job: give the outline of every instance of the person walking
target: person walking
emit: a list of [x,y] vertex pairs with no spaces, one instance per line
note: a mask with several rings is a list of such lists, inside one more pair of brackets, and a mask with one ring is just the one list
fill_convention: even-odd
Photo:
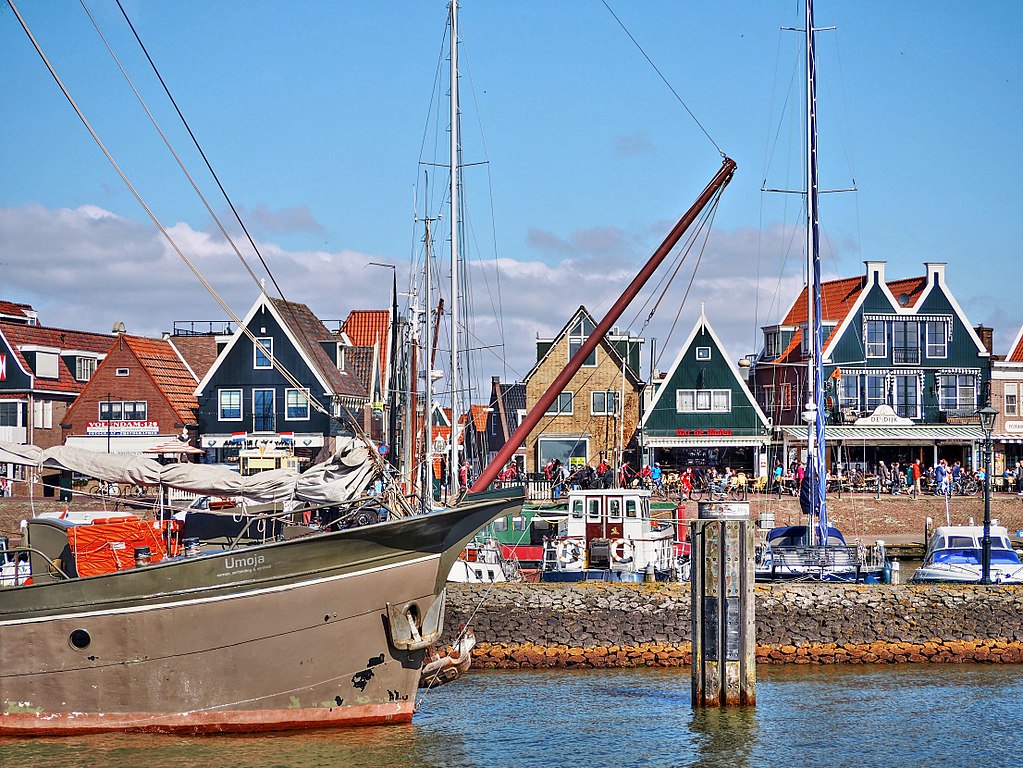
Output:
[[773,472],[774,478],[775,489],[777,493],[777,498],[780,500],[782,496],[782,478],[784,474],[784,468],[781,461],[778,460]]
[[921,489],[921,475],[922,475],[920,458],[917,458],[911,467],[913,486],[913,500],[915,501],[919,496]]
[[1015,474],[1017,495],[1023,498],[1023,461],[1017,461]]
[[890,488],[892,481],[892,471],[883,460],[879,462],[878,481],[878,493],[880,494],[881,488]]

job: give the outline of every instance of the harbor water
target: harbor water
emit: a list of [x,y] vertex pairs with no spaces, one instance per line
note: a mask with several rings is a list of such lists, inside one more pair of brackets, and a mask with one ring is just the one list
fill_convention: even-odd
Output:
[[551,768],[601,768],[691,766],[846,766],[873,767],[953,765],[996,766],[1019,764],[1023,714],[1023,675],[1016,665],[922,665],[818,667],[759,667],[758,706],[747,709],[693,711],[690,705],[688,669],[555,670],[471,671],[461,682],[428,693],[412,725],[268,735],[192,737],[112,734],[86,737],[0,741],[0,766],[49,766],[252,767],[289,766]]

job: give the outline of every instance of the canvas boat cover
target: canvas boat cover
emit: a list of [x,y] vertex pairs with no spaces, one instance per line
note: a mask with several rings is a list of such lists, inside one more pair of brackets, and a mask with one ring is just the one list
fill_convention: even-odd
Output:
[[106,454],[63,445],[43,450],[35,446],[0,442],[0,464],[10,463],[34,467],[67,470],[111,483],[128,483],[141,486],[166,486],[201,495],[218,496],[240,496],[259,502],[305,501],[315,504],[336,504],[353,500],[382,475],[379,459],[366,444],[354,438],[338,438],[338,448],[330,459],[301,473],[290,469],[268,470],[247,477],[223,466],[182,463],[163,465],[154,459],[136,455]]

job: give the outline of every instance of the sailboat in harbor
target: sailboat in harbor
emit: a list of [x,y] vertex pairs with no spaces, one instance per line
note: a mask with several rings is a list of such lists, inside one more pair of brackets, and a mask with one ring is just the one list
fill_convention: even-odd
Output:
[[[0,592],[0,735],[63,735],[118,731],[198,733],[267,731],[408,722],[412,717],[427,648],[442,636],[446,578],[461,549],[490,519],[519,510],[524,499],[524,488],[489,489],[518,446],[705,207],[719,195],[734,173],[735,163],[727,157],[703,191],[468,491],[447,508],[418,515],[393,494],[372,495],[371,489],[388,478],[376,447],[360,436],[344,443],[332,459],[301,474],[284,468],[246,477],[200,464],[163,466],[148,458],[111,456],[63,447],[46,449],[0,443],[0,460],[34,468],[53,467],[116,482],[181,489],[213,496],[241,495],[268,502],[267,508],[222,517],[235,528],[212,538],[185,520],[72,522],[66,519],[29,519],[20,547],[4,546],[0,556],[17,564]],[[290,499],[333,512],[335,523],[325,529],[301,525],[282,506]],[[451,47],[456,47],[457,2],[450,3]]]
[[800,490],[800,504],[806,524],[774,528],[767,533],[765,546],[759,554],[756,564],[756,578],[760,581],[799,580],[877,583],[885,579],[888,572],[883,545],[876,545],[869,551],[847,543],[840,531],[829,523],[826,494],[825,426],[824,385],[822,363],[823,329],[822,320],[817,137],[816,58],[813,0],[805,0],[805,117],[806,121],[805,166],[805,233],[807,288],[807,399],[802,416],[807,425],[807,464]]

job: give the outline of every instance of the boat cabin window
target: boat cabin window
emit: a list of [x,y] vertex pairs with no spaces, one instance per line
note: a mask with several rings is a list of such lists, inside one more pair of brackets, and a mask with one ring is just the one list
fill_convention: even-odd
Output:
[[621,499],[609,499],[609,519],[616,520],[620,520],[622,515],[621,506]]
[[509,526],[507,517],[501,517],[494,520],[492,525],[495,532],[502,532],[507,531]]
[[625,504],[625,511],[626,517],[631,518],[636,518],[638,513],[636,499],[626,499]]
[[589,519],[596,520],[600,518],[600,503],[599,499],[590,499],[588,506],[588,515]]
[[1001,549],[1012,549],[1011,545],[1007,539],[1000,537],[992,538],[992,548]]
[[976,546],[974,539],[969,536],[956,536],[954,535],[947,538],[944,548],[952,549],[963,548],[970,548]]
[[524,516],[515,516],[512,520],[512,527],[514,531],[526,531],[526,520]]
[[572,504],[572,517],[580,520],[583,516],[583,504],[582,500],[574,500]]

